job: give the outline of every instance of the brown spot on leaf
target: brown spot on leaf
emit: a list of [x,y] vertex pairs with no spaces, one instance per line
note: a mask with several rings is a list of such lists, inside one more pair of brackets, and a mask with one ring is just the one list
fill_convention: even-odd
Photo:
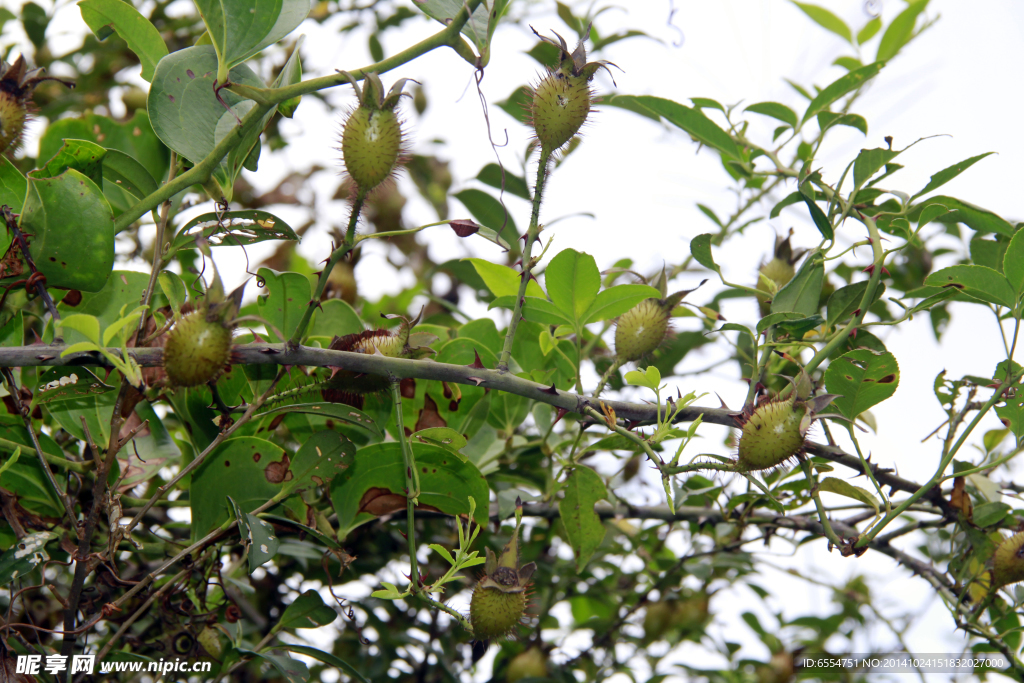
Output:
[[[396,494],[386,489],[377,487],[371,487],[363,495],[360,501],[359,512],[365,512],[377,516],[381,516],[407,509],[407,498],[403,495]],[[440,512],[436,507],[427,505],[419,505],[417,509],[422,510]]]
[[271,483],[278,484],[292,479],[294,475],[289,469],[290,463],[290,457],[286,452],[280,462],[273,462],[268,465],[265,470],[265,477]]
[[230,466],[230,462],[229,460],[225,460],[224,463],[225,467],[229,467]]
[[262,457],[260,453],[257,452],[253,454],[253,461],[257,463],[260,461],[261,457]]
[[415,378],[406,378],[401,380],[400,385],[401,396],[404,398],[411,399],[415,398],[416,386]]
[[70,307],[76,307],[82,302],[82,293],[77,290],[69,290],[67,294],[62,298],[62,303]]
[[896,380],[895,374],[890,374],[878,380],[877,379],[878,383],[892,383]]
[[447,423],[440,415],[438,411],[437,405],[430,396],[426,393],[424,403],[424,407],[420,412],[414,431],[419,431],[423,429],[434,427],[447,427]]

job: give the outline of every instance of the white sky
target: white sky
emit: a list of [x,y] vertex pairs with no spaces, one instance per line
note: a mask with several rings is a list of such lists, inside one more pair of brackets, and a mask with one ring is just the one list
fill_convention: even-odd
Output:
[[[1024,163],[1024,132],[1019,124],[1023,101],[1020,74],[1024,29],[1024,4],[1008,0],[974,3],[934,0],[927,15],[942,18],[885,68],[853,110],[869,120],[869,136],[844,128],[832,133],[818,160],[826,181],[834,182],[860,148],[883,146],[887,134],[899,149],[920,137],[947,134],[919,144],[897,161],[905,165],[885,186],[913,193],[925,184],[932,173],[973,155],[997,151],[940,190],[991,210],[1013,222],[1024,219],[1019,197]],[[691,237],[715,228],[694,206],[700,201],[726,216],[737,203],[715,154],[697,149],[680,131],[671,132],[624,111],[604,108],[587,128],[585,142],[552,176],[541,222],[570,215],[546,234],[556,240],[550,256],[569,246],[594,255],[601,269],[628,255],[646,272],[685,258]],[[727,105],[775,100],[802,111],[805,101],[782,80],[823,87],[845,72],[829,65],[837,56],[853,54],[850,47],[782,0],[678,1],[670,27],[668,0],[627,3],[602,15],[595,24],[602,35],[621,29],[642,29],[665,43],[636,38],[616,44],[600,55],[623,68],[614,74],[620,93],[657,95],[685,103],[689,97],[711,97]],[[875,411],[881,436],[861,438],[874,460],[920,482],[930,477],[937,461],[938,442],[919,443],[943,418],[931,389],[933,377],[945,367],[949,377],[989,373],[1003,356],[994,319],[980,308],[954,304],[954,320],[938,346],[925,315],[883,338],[900,363],[901,389]],[[419,119],[407,104],[415,151],[431,151],[451,160],[456,190],[476,186],[470,179],[493,158],[469,65],[448,50],[437,51],[384,77],[386,86],[399,77],[415,78],[426,85],[431,108]],[[927,586],[875,552],[854,560],[827,553],[824,540],[773,561],[840,584],[855,573],[868,572],[881,606],[892,614],[912,612],[922,615],[907,640],[919,652],[954,652],[963,641],[945,610],[931,600]],[[246,175],[257,188],[269,189],[291,170],[317,163],[337,169],[335,146],[342,108],[353,101],[348,87],[330,92],[334,112],[308,97],[281,129],[294,143],[288,150],[261,158],[259,173]],[[796,227],[795,244],[809,247],[819,239],[802,209],[793,206],[775,220],[759,223],[715,254],[730,280],[753,284],[758,263],[770,249],[775,233]],[[311,77],[370,63],[364,33],[338,37],[339,16],[321,25],[305,23],[304,72]],[[534,45],[533,37],[512,26],[497,31],[493,58],[481,87],[489,103],[499,101],[536,76],[538,65],[522,52]],[[761,583],[780,596],[769,605],[793,617],[807,609],[829,609],[830,594],[768,569]],[[379,250],[370,247],[357,272],[362,293],[393,292],[412,282],[386,264]],[[518,173],[529,132],[492,104],[489,111],[495,140],[511,139],[499,152],[508,169]],[[340,224],[348,216],[344,203],[328,201],[337,181],[332,172],[313,177],[319,225]],[[746,389],[733,376],[715,374],[678,381],[683,391],[718,392],[737,407]],[[755,601],[741,589],[716,598],[716,634],[725,625],[743,633],[737,617]],[[422,235],[436,261],[468,255],[467,244],[443,227]],[[389,55],[437,30],[436,23],[416,22],[405,29],[386,33],[382,42]],[[869,18],[861,1],[822,1],[857,31]],[[78,35],[83,27],[74,5],[61,3],[50,35]],[[325,229],[316,229],[302,242],[301,252],[322,259],[328,244]],[[543,34],[555,29],[573,43],[573,36],[552,11],[530,20]],[[410,201],[404,220],[411,226],[437,220],[423,201]],[[725,308],[728,319],[753,326],[757,310],[749,301]],[[228,286],[243,279],[244,261],[217,258]],[[519,227],[528,224],[529,206],[511,197],[507,203]],[[906,4],[892,0],[875,3],[887,24]],[[752,114],[751,139],[770,134],[772,121]],[[862,227],[850,220],[839,234],[847,242],[863,238]],[[473,254],[501,260],[497,247],[476,240]],[[694,353],[679,369],[704,367],[714,356]],[[672,283],[678,288],[691,288],[706,275],[693,272]],[[280,214],[295,225],[304,221],[305,212],[288,206]],[[716,292],[711,283],[690,298],[700,304]],[[705,447],[725,451],[716,432],[710,431]],[[999,426],[993,415],[980,426],[977,435]],[[764,213],[793,188],[787,188],[760,208]],[[871,62],[878,36],[866,47],[863,62]],[[599,74],[595,86],[606,93],[612,82]],[[249,250],[254,264],[272,248]],[[452,218],[468,214],[452,199]],[[747,655],[766,655],[755,641]],[[589,211],[595,219],[570,216]]]

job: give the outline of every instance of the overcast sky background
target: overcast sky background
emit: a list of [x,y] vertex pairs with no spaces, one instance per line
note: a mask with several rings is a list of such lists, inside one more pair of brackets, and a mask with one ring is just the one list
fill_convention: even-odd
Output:
[[[1024,131],[1019,124],[1024,98],[1020,85],[1024,4],[1008,0],[973,3],[933,0],[927,15],[942,17],[882,71],[853,109],[869,121],[868,136],[844,127],[831,133],[817,160],[826,181],[834,182],[861,148],[882,146],[889,135],[898,149],[923,136],[946,135],[920,143],[897,160],[906,167],[884,183],[889,188],[915,193],[937,171],[980,152],[997,151],[943,188],[941,192],[990,209],[1012,222],[1024,219],[1020,198],[1024,164]],[[690,238],[715,228],[694,205],[700,201],[726,217],[737,204],[716,154],[700,151],[684,134],[607,107],[591,118],[584,143],[551,177],[541,222],[569,216],[545,235],[556,238],[549,257],[568,246],[593,254],[602,270],[624,256],[633,257],[639,270],[650,272],[686,258]],[[641,29],[662,42],[639,38],[617,43],[599,56],[617,63],[617,92],[656,95],[685,103],[692,97],[709,97],[725,104],[779,101],[801,112],[807,103],[783,79],[823,87],[846,72],[830,63],[854,49],[782,0],[721,0],[714,2],[647,0],[605,12],[595,23],[602,36],[623,29]],[[954,318],[940,345],[935,342],[926,314],[881,336],[901,364],[900,390],[875,410],[881,436],[863,435],[861,443],[881,465],[896,467],[903,476],[923,482],[933,473],[940,443],[920,441],[944,419],[930,388],[936,373],[987,375],[1004,356],[993,316],[977,306],[954,305]],[[415,152],[435,152],[451,160],[456,191],[469,186],[482,165],[494,161],[470,66],[448,50],[438,50],[384,77],[386,86],[399,77],[415,78],[426,86],[431,108],[420,118],[406,105]],[[299,251],[317,261],[328,253],[327,227],[347,219],[346,204],[329,199],[337,183],[336,143],[342,110],[354,101],[349,87],[329,92],[330,107],[306,97],[293,120],[280,124],[293,145],[281,152],[263,155],[258,172],[245,177],[260,190],[274,187],[287,173],[317,163],[331,169],[314,177],[302,193],[315,207],[318,226],[304,239]],[[886,613],[920,615],[907,640],[916,652],[955,652],[963,640],[926,585],[877,552],[853,560],[827,553],[821,540],[790,557],[786,545],[773,543],[774,564],[794,567],[838,586],[857,573],[868,573]],[[520,174],[529,131],[492,104],[535,78],[539,67],[525,52],[536,42],[527,32],[512,26],[498,29],[492,60],[482,84],[495,141],[510,141],[497,151],[507,168]],[[803,210],[794,205],[775,220],[761,222],[715,253],[731,281],[754,284],[758,263],[768,254],[776,234],[795,227],[794,244],[806,248],[819,238]],[[302,54],[306,76],[313,77],[370,63],[365,33],[337,35],[342,16],[318,25],[308,20],[298,31],[308,35]],[[760,583],[777,593],[769,606],[792,616],[816,609],[830,610],[831,593],[767,568]],[[385,263],[382,247],[370,244],[357,272],[361,293],[370,298],[411,284],[411,279]],[[448,229],[437,229],[422,235],[435,262],[472,254],[502,260],[498,248],[478,240],[460,241]],[[741,588],[715,597],[715,636],[748,632],[738,614],[754,607],[753,595]],[[716,392],[737,408],[746,390],[730,369],[671,382],[685,391]],[[905,2],[821,1],[857,31],[878,10],[887,26]],[[423,20],[383,34],[383,46],[389,55],[436,31],[439,25]],[[49,35],[73,45],[85,28],[72,3],[59,3]],[[229,288],[245,279],[244,261],[218,249],[218,264]],[[738,300],[723,309],[729,320],[753,326],[758,316],[751,301]],[[530,21],[543,34],[555,29],[573,43],[575,38],[552,10]],[[413,199],[404,214],[409,227],[437,220],[424,202]],[[751,114],[751,139],[770,139],[772,120]],[[509,208],[521,229],[529,222],[528,204],[508,197]],[[690,355],[678,370],[706,367],[716,357],[710,351]],[[701,449],[726,453],[719,431],[710,426]],[[845,244],[864,238],[863,227],[851,220],[839,233]],[[294,225],[303,223],[311,212],[283,206],[279,214]],[[675,288],[693,288],[706,274],[694,272],[676,279]],[[760,642],[745,639],[747,656],[768,656]],[[638,492],[639,502],[659,503],[657,486]],[[711,298],[716,290],[711,283],[690,297],[698,304]],[[255,264],[274,248],[256,244],[248,253]],[[871,62],[879,39],[876,35],[861,54],[864,63]],[[598,92],[609,92],[613,83],[602,73],[594,80]],[[31,128],[25,151],[31,155],[42,123]],[[764,213],[793,188],[788,187],[758,207]],[[976,436],[1000,425],[993,415],[979,427]],[[687,645],[677,654],[693,663],[694,649]],[[452,199],[452,218],[468,214]],[[581,643],[579,637],[565,646],[567,656]],[[681,321],[676,328],[694,330],[692,321]],[[866,266],[870,253],[858,252]]]

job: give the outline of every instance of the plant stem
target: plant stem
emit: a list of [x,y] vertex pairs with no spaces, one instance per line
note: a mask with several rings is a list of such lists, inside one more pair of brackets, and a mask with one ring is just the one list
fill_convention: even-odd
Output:
[[411,586],[410,590],[414,593],[419,592],[418,565],[416,547],[415,522],[415,508],[420,490],[419,478],[414,455],[405,433],[402,399],[399,380],[393,380],[391,384],[392,394],[396,409],[396,430],[401,448],[406,469],[407,503],[407,537],[411,568],[410,577]]
[[825,509],[821,501],[819,492],[817,490],[817,482],[814,476],[810,461],[806,458],[801,456],[800,459],[816,508],[819,520],[826,536],[833,545],[842,546],[842,541],[832,528]]
[[622,362],[617,355],[609,368],[602,376],[596,389],[593,395],[595,399],[599,397],[604,388],[611,377],[622,365]]
[[517,296],[501,354],[499,359],[498,370],[502,373],[507,373],[516,330],[522,317],[522,307],[525,300],[527,286],[530,280],[533,264],[531,258],[533,242],[540,238],[539,216],[551,153],[551,150],[542,148],[538,162],[536,186],[532,202],[532,209],[530,225],[526,234],[522,255],[522,274]]
[[320,301],[334,267],[350,252],[356,243],[356,228],[367,194],[365,190],[359,190],[352,208],[344,242],[332,252],[324,268],[321,272],[313,295],[288,344],[295,347],[299,345],[305,335],[315,309],[320,306]]

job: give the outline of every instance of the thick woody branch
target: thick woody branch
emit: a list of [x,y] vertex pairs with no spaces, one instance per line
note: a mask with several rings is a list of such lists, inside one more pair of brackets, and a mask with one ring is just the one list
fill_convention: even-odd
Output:
[[[478,368],[419,360],[396,358],[301,346],[289,348],[282,344],[258,344],[235,345],[231,361],[236,364],[271,364],[291,366],[335,367],[366,374],[432,380],[479,386],[522,396],[582,415],[589,408],[601,411],[601,403],[612,408],[625,425],[654,423],[658,414],[658,406],[614,400],[602,400],[556,389],[494,369]],[[98,353],[80,353],[61,358],[63,346],[36,346],[0,348],[0,367],[31,366],[110,366]],[[691,406],[678,412],[676,422],[690,422],[703,414],[703,422],[735,427],[734,412],[727,409]],[[810,442],[806,451],[865,474],[860,457],[846,453],[838,447]],[[895,491],[916,493],[922,485],[894,475],[889,470],[868,463],[878,483]],[[128,354],[142,366],[161,366],[164,352],[158,348],[132,348]],[[947,511],[949,505],[942,497],[937,486],[922,497]],[[121,349],[111,348],[109,352],[119,355]]]

